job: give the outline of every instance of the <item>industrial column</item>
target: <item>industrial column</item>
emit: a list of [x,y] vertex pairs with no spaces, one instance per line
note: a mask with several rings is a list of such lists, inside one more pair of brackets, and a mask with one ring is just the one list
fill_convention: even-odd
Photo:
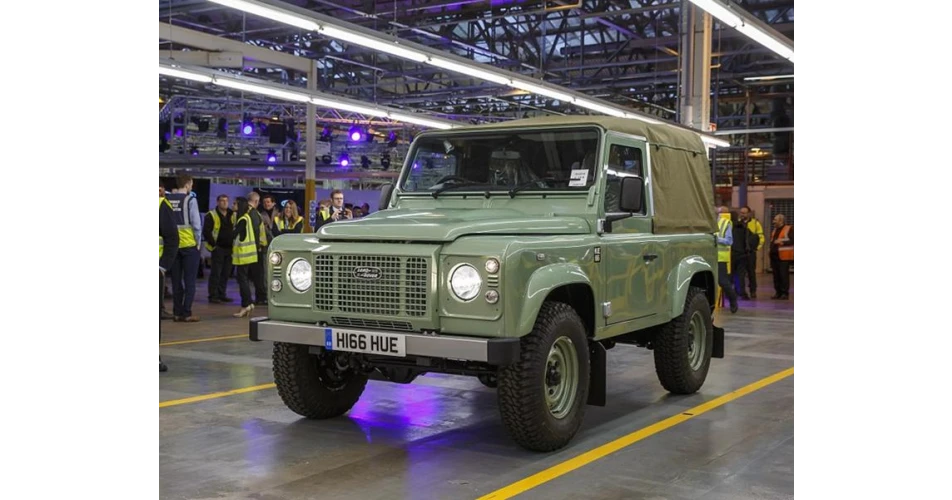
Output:
[[[311,220],[312,209],[311,205],[316,196],[315,174],[316,156],[316,106],[309,101],[306,105],[306,140],[305,201],[303,209],[305,227],[304,231],[309,233],[315,231],[310,222]],[[311,61],[309,67],[307,85],[308,90],[312,91],[316,91],[317,73],[316,61]]]
[[680,122],[684,125],[706,132],[710,132],[710,105],[711,43],[712,17],[705,11],[697,7],[688,0],[681,0],[681,48],[680,52],[681,84],[679,99],[680,109]]

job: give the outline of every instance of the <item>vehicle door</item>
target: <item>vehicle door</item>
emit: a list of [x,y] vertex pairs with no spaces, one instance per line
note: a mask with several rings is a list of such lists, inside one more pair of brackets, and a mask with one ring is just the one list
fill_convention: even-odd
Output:
[[606,319],[606,326],[649,317],[655,313],[655,309],[649,302],[648,278],[657,255],[657,250],[648,251],[657,246],[651,233],[650,204],[650,193],[646,155],[646,144],[643,138],[617,134],[608,134],[605,148],[604,183],[604,199],[600,216],[603,221],[606,215],[620,213],[620,186],[622,177],[639,176],[646,180],[645,187],[643,210],[633,216],[612,222],[609,233],[607,225],[600,235],[604,299],[610,303],[610,314]]

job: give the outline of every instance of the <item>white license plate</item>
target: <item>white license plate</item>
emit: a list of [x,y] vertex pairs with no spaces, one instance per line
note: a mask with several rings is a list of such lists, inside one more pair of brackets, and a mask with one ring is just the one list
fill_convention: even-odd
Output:
[[331,328],[325,328],[325,349],[332,351],[344,351],[402,357],[406,357],[406,349],[405,345],[406,339],[404,335],[387,333],[355,331],[351,330]]

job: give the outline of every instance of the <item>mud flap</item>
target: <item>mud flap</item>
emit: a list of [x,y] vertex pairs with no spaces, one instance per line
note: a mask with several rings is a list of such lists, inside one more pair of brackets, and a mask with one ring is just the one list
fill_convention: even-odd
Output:
[[595,406],[605,406],[607,397],[606,392],[607,364],[606,348],[599,342],[592,342],[590,345],[590,383],[587,404]]
[[713,328],[714,332],[713,341],[712,353],[711,358],[724,358],[725,340],[725,329],[715,326]]

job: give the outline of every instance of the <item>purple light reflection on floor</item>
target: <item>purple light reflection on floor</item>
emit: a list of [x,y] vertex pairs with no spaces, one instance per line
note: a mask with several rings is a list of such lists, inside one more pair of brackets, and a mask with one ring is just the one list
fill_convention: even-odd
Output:
[[[361,398],[347,415],[358,424],[365,434],[367,441],[372,442],[374,437],[409,441],[423,437],[431,433],[430,429],[437,427],[443,422],[443,397],[437,388],[420,385],[411,385],[396,387],[390,382],[370,382]],[[399,396],[401,400],[393,400],[393,396]],[[382,388],[382,384],[390,385],[387,389]]]

